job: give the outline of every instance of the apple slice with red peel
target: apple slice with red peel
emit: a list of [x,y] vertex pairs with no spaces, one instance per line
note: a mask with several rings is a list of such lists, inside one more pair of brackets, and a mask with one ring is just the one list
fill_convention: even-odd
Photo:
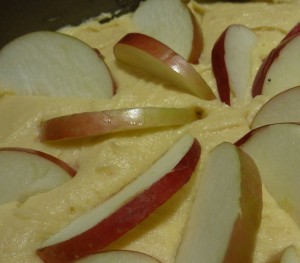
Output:
[[252,88],[252,96],[254,97],[261,94],[266,95],[272,97],[283,91],[296,86],[300,84],[300,75],[298,70],[300,66],[300,60],[298,59],[300,55],[300,34],[296,34],[289,37],[283,41],[274,49],[272,51],[264,61],[260,67],[255,77]]
[[224,31],[216,42],[212,50],[212,68],[216,80],[219,96],[221,101],[229,105],[231,104],[231,96],[240,99],[244,99],[250,82],[252,62],[252,58],[251,56],[252,50],[258,40],[256,36],[248,27],[241,25],[231,25]]
[[249,156],[237,147],[230,143],[224,142],[215,147],[209,155],[200,180],[199,185],[189,221],[181,243],[179,247],[175,262],[181,263],[184,262],[194,263],[203,262],[216,263],[220,262],[233,263],[251,263],[257,233],[260,225],[262,209],[262,189],[260,176],[255,164]]
[[[168,46],[184,58],[191,63],[197,64],[203,48],[203,39],[201,30],[198,22],[193,14],[186,5],[180,0],[148,0],[141,3],[133,14],[133,21],[140,31],[142,33],[150,36],[158,40]],[[174,16],[176,13],[176,19]]]
[[107,251],[91,255],[76,261],[76,263],[110,263],[108,262],[115,263],[160,263],[160,261],[146,254],[140,252],[124,250],[116,250],[114,251]]
[[70,180],[76,173],[74,169],[61,160],[53,156],[43,152],[31,149],[11,147],[0,148],[0,205],[13,201],[18,201],[22,202],[32,195],[42,192],[48,191]]
[[201,151],[199,142],[190,135],[185,135],[180,139],[159,159],[146,171],[135,180],[115,194],[108,200],[76,219],[64,228],[44,242],[43,246],[36,253],[46,262],[71,262],[74,260],[100,251],[109,244],[123,235],[146,218],[174,194],[189,180],[193,173],[199,160]]
[[200,119],[203,111],[198,107],[180,108],[162,108],[146,107],[144,108],[132,108],[108,110],[97,112],[87,112],[64,116],[59,117],[48,120],[43,123],[41,131],[41,139],[45,141],[49,141],[69,139],[82,138],[115,132],[140,129],[181,125]]
[[286,90],[276,95],[264,104],[256,114],[251,124],[251,129],[254,129],[263,126],[271,124],[278,123],[291,122],[300,123],[300,103],[299,105],[300,97],[300,86]]
[[263,183],[282,209],[284,209],[295,221],[300,226],[300,207],[299,203],[300,197],[300,179],[299,175],[300,167],[299,157],[300,149],[300,125],[289,123],[283,123],[281,124],[273,124],[261,127],[251,131],[242,138],[236,143],[238,145],[253,158],[259,170]]
[[161,42],[149,36],[138,33],[129,33],[120,40],[114,47],[114,53],[116,58],[120,61],[133,67],[138,68],[146,72],[163,80],[167,81],[180,90],[207,100],[215,99],[213,92],[205,81],[192,65],[170,48]]
[[98,98],[109,98],[113,95],[115,88],[111,73],[104,61],[93,49],[83,42],[73,37],[63,34],[55,32],[42,31],[40,32],[35,32],[24,35],[12,41],[2,48],[0,52],[0,85],[2,89],[6,89],[22,95],[37,95],[67,97]]
[[281,256],[280,262],[278,263],[300,263],[300,259],[297,251],[295,247],[294,246],[290,246],[286,248],[285,248]]

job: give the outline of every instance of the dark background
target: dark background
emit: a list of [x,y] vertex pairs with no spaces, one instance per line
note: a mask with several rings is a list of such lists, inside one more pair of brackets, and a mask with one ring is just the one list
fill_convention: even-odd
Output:
[[137,7],[140,0],[0,0],[0,48],[5,44],[18,36],[30,32],[41,30],[55,30],[65,25],[75,25],[79,24],[84,20],[90,17],[96,16],[103,12],[113,12],[121,9],[123,11],[120,14],[128,12],[133,10]]

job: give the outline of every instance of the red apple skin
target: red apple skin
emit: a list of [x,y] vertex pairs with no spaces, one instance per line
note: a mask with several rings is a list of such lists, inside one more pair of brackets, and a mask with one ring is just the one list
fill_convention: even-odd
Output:
[[218,89],[219,96],[221,101],[228,105],[230,105],[230,87],[227,69],[226,67],[225,56],[225,45],[224,45],[226,33],[228,29],[228,27],[221,35],[216,42],[212,50],[212,69],[215,76],[217,76],[216,81]]
[[[243,170],[244,177],[240,184],[245,184],[241,188],[243,192],[241,196],[245,201],[241,199],[240,204],[242,205],[241,210],[245,212],[244,217],[239,216],[237,219],[233,228],[234,230],[231,237],[223,263],[231,263],[235,262],[252,263],[253,261],[253,257],[252,255],[255,248],[255,244],[258,230],[260,225],[262,216],[263,200],[262,194],[261,179],[258,171],[254,161],[250,158],[251,157],[239,148],[240,156],[241,160],[242,158],[244,164],[241,169]],[[257,173],[253,173],[254,170],[257,170]],[[250,176],[249,171],[252,173]],[[253,167],[251,170],[249,167]],[[255,211],[261,211],[258,213]],[[251,202],[248,201],[251,199]]]
[[299,35],[300,35],[300,23],[298,23],[283,39],[276,48],[274,48],[263,62],[258,71],[256,74],[253,84],[252,89],[252,97],[263,94],[262,93],[263,85],[267,74],[269,69],[274,61],[279,55],[281,51],[285,46],[287,44],[292,40]]
[[57,117],[44,121],[41,126],[40,133],[40,139],[43,141],[55,141],[71,139],[77,139],[84,138],[117,132],[128,131],[138,129],[182,125],[200,119],[202,115],[202,109],[194,107],[183,109],[177,108],[157,108],[148,107],[144,108],[129,108],[91,112],[85,112],[68,115]]
[[57,165],[67,172],[71,177],[74,177],[76,175],[77,171],[68,164],[61,160],[51,155],[44,152],[33,149],[28,148],[14,147],[2,147],[1,149],[0,147],[0,151],[16,151],[23,152],[35,155],[37,155],[50,161]]
[[[107,68],[110,75],[111,76],[112,84],[113,95],[115,95],[117,92],[117,84],[115,78],[114,78],[110,69],[105,62],[106,68]],[[94,50],[99,57],[100,59],[104,61],[105,59],[104,55],[101,53],[99,49],[95,48],[94,49]]]
[[268,56],[264,61],[260,67],[255,77],[252,88],[252,97],[263,94],[262,93],[263,85],[265,80],[266,74],[267,76],[268,71],[275,59],[279,56],[280,52],[282,49],[291,38],[288,39],[280,44],[274,49],[271,52]]
[[[115,46],[114,50],[118,44],[128,45],[139,49],[155,58],[167,66],[187,80],[186,82],[190,83],[193,87],[193,91],[190,90],[189,93],[198,96],[207,100],[215,100],[215,95],[207,84],[193,67],[182,57],[174,51],[164,44],[157,40],[153,38],[143,34],[137,33],[129,33],[122,38]],[[201,90],[201,92],[194,90],[199,87]],[[204,84],[205,87],[201,89]],[[116,53],[116,51],[113,52]]]
[[142,193],[137,196],[123,206],[110,216],[105,219],[92,228],[83,233],[68,240],[54,245],[39,249],[37,252],[38,256],[46,263],[63,263],[72,262],[77,259],[100,251],[109,244],[123,235],[146,218],[180,189],[191,177],[200,157],[201,149],[199,142],[195,139],[190,149],[172,171],[168,173]]
[[257,130],[263,128],[261,127],[265,127],[266,126],[262,126],[250,131],[243,136],[237,141],[236,140],[235,145],[239,147],[248,141],[252,136],[255,130],[256,132]]
[[203,49],[203,36],[201,28],[196,18],[192,12],[193,11],[189,10],[191,17],[193,25],[193,40],[191,52],[189,57],[187,61],[193,64],[197,64],[199,63],[199,59],[202,53]]

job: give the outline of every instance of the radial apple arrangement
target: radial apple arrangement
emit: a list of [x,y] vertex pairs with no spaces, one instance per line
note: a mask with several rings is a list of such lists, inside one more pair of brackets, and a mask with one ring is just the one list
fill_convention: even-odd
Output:
[[[300,134],[300,76],[298,72],[300,52],[300,24],[295,23],[287,31],[275,29],[268,23],[250,27],[248,23],[226,22],[211,46],[207,45],[204,14],[211,6],[178,0],[146,0],[134,12],[102,25],[94,21],[63,29],[59,32],[35,32],[19,37],[0,50],[0,83],[3,93],[0,103],[0,120],[7,124],[0,130],[0,262],[47,262],[51,263],[74,262],[87,263],[98,262],[225,263],[299,262],[300,186],[299,172]],[[273,30],[282,36],[264,57],[254,56],[263,34]],[[222,4],[221,9],[226,17],[226,7],[265,11],[269,8],[281,9],[275,4]],[[280,226],[282,217],[286,225],[284,231]],[[259,57],[259,67],[252,66]],[[284,6],[289,11],[292,4]]]

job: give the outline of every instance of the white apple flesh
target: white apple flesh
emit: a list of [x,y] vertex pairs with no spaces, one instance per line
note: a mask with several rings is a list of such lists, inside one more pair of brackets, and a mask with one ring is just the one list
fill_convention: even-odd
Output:
[[31,196],[43,192],[48,191],[70,180],[76,173],[74,169],[61,160],[53,156],[40,151],[26,148],[6,147],[4,148],[0,148],[0,191],[0,205],[13,201],[17,201],[22,202]]
[[146,107],[144,108],[135,108],[123,109],[109,110],[97,112],[87,112],[64,116],[59,117],[48,120],[43,123],[41,131],[41,139],[44,141],[49,141],[69,139],[82,138],[116,132],[140,129],[159,127],[164,127],[181,125],[201,119],[202,110],[196,107],[182,108],[162,108]]
[[284,209],[295,221],[300,226],[300,208],[299,204],[300,196],[300,179],[299,175],[300,167],[299,157],[300,149],[300,125],[289,123],[283,123],[281,124],[273,124],[261,127],[251,131],[242,138],[236,143],[239,146],[253,158],[259,170],[263,183],[282,209]]
[[133,67],[138,68],[152,75],[153,76],[170,83],[179,90],[192,94],[206,100],[211,100],[215,99],[213,92],[205,81],[192,65],[187,62],[184,58],[179,55],[170,48],[159,41],[146,35],[138,33],[130,33],[121,39],[114,47],[114,53],[116,58],[120,61]]
[[158,260],[146,254],[134,251],[122,250],[116,250],[114,251],[107,251],[88,256],[86,257],[76,261],[76,263],[161,263]]
[[212,50],[212,67],[216,81],[219,95],[221,101],[229,105],[231,104],[231,97],[234,97],[238,99],[245,99],[250,81],[252,62],[252,50],[258,40],[256,36],[248,27],[241,25],[231,25],[225,30],[216,42]]
[[287,123],[289,122],[300,123],[300,86],[286,90],[278,94],[273,97],[263,105],[255,115],[251,124],[251,129],[254,129],[263,126],[271,124],[280,123]]
[[[198,22],[193,14],[186,5],[180,0],[148,0],[141,3],[133,14],[133,21],[141,33],[148,35],[158,40],[168,46],[188,61],[188,62],[197,64],[202,51],[203,45],[203,39],[201,30]],[[175,13],[177,17],[173,17]]]
[[272,51],[260,67],[257,73],[253,83],[252,90],[252,96],[254,97],[261,94],[266,95],[272,97],[283,91],[296,86],[300,84],[300,76],[299,72],[300,62],[299,58],[300,54],[300,34],[296,34],[287,38],[283,41],[274,49]]
[[251,158],[245,153],[230,143],[225,142],[215,147],[210,154],[207,161],[200,179],[199,185],[188,224],[178,251],[175,262],[178,263],[186,262],[191,263],[206,262],[213,263],[252,263],[252,256],[255,245],[256,235],[260,225],[262,209],[262,189],[260,176],[256,166]]
[[109,244],[123,235],[146,218],[174,194],[189,180],[193,173],[200,157],[200,144],[196,139],[189,135],[185,135],[180,139],[159,159],[146,171],[135,180],[123,188],[106,201],[73,221],[67,226],[44,242],[44,243],[37,253],[44,262],[52,263],[57,262],[71,262],[74,260],[100,251]]
[[23,95],[38,95],[58,97],[106,98],[110,98],[114,94],[115,86],[112,76],[107,66],[101,57],[93,49],[83,42],[73,37],[55,32],[42,31],[30,33],[20,37],[9,43],[0,50],[0,84],[1,88]]
[[297,251],[295,247],[294,246],[290,246],[286,248],[285,248],[281,256],[280,262],[278,263],[300,263],[300,259]]

